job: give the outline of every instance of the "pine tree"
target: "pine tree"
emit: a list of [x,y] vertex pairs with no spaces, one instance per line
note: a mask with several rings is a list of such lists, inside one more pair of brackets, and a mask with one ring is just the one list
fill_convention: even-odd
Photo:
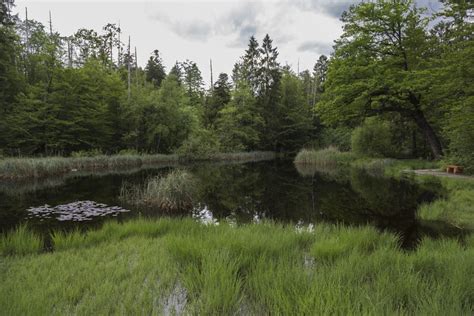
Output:
[[146,78],[147,81],[153,83],[154,86],[158,88],[160,87],[163,80],[165,79],[166,75],[165,68],[164,66],[158,50],[154,50],[153,54],[149,59],[145,68]]

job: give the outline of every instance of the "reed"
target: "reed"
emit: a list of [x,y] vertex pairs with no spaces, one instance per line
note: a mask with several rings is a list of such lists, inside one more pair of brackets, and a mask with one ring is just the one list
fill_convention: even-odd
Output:
[[[192,161],[176,155],[167,155],[161,154],[145,155],[124,153],[119,155],[78,156],[74,157],[55,157],[33,158],[8,158],[0,159],[0,180],[38,178],[67,174],[73,172],[114,170],[126,168],[132,168],[167,163],[172,163]],[[222,153],[210,155],[204,159],[198,160],[221,161],[252,161],[269,160],[275,158],[275,154],[271,152],[243,152],[241,153]]]
[[473,313],[474,287],[470,277],[474,272],[474,239],[469,235],[465,241],[424,239],[415,251],[405,252],[398,249],[397,237],[387,233],[381,233],[371,227],[348,227],[325,224],[317,225],[313,231],[297,231],[294,226],[266,223],[234,227],[223,223],[217,226],[200,224],[189,219],[169,219],[151,220],[139,219],[121,224],[114,222],[106,224],[102,229],[85,233],[74,232],[68,237],[66,233],[56,234],[53,243],[56,251],[31,256],[9,256],[0,258],[0,310],[7,315],[30,314],[272,314],[280,315],[333,314],[361,314],[380,315],[391,314],[468,315]]
[[0,238],[0,254],[5,255],[21,255],[32,254],[40,252],[43,247],[43,242],[41,238],[37,235],[29,230],[26,225],[20,225],[13,231]]
[[156,208],[167,211],[173,211],[186,210],[192,208],[196,198],[196,181],[192,175],[188,172],[180,169],[174,169],[165,176],[159,176],[149,179],[144,186],[124,184],[121,189],[120,198],[123,202],[140,206],[145,206],[149,208]]
[[332,146],[325,149],[319,150],[312,150],[304,149],[299,152],[295,158],[294,161],[295,164],[309,164],[316,165],[320,167],[334,167],[342,165],[349,165],[354,156],[351,152],[340,152],[336,147],[332,147]]

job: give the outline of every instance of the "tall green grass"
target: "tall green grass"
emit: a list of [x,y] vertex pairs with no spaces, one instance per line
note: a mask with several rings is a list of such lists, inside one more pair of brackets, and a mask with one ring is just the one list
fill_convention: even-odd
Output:
[[416,251],[405,252],[398,249],[397,237],[387,233],[381,233],[370,227],[348,227],[317,224],[314,231],[297,231],[294,227],[268,223],[235,227],[224,224],[216,226],[201,225],[188,219],[179,220],[163,219],[155,221],[141,219],[121,224],[111,222],[96,232],[65,234],[56,234],[53,243],[56,251],[36,256],[14,256],[1,258],[0,273],[0,310],[7,315],[28,314],[162,314],[170,310],[177,310],[185,314],[264,314],[287,315],[365,314],[376,315],[398,314],[417,315],[471,315],[474,310],[474,285],[471,281],[474,274],[474,240],[471,235],[462,243],[456,240],[423,240]]
[[315,165],[321,167],[334,167],[340,165],[348,165],[354,159],[354,155],[349,152],[340,152],[337,148],[333,147],[329,147],[321,150],[312,150],[304,149],[299,152],[295,158],[294,161],[295,164],[308,164]]
[[[448,191],[446,197],[427,204],[423,204],[419,209],[417,213],[417,217],[422,220],[447,222],[456,227],[468,230],[474,230],[474,180],[466,179],[444,178],[441,181],[443,187]],[[424,177],[421,179],[430,179],[433,177]]]
[[187,171],[179,169],[174,169],[166,175],[154,177],[148,180],[144,186],[124,184],[121,189],[120,195],[120,199],[126,203],[154,208],[158,208],[162,210],[171,211],[184,210],[192,208],[196,198],[197,188],[195,178]]
[[92,157],[56,157],[34,158],[8,158],[0,160],[0,179],[39,178],[49,176],[59,175],[71,172],[83,171],[106,170],[111,170],[126,167],[133,167],[152,164],[174,162],[178,161],[178,157],[174,155],[114,155],[110,156],[103,155]]
[[[127,154],[113,155],[83,156],[79,155],[75,157],[56,157],[34,158],[10,158],[0,159],[0,179],[12,179],[39,178],[64,174],[71,172],[88,171],[115,170],[113,169],[136,167],[164,163],[175,163],[189,160],[177,155],[165,155],[159,154],[149,155]],[[201,160],[224,161],[254,161],[274,159],[276,154],[269,152],[242,152],[240,153],[225,153],[213,154]]]
[[4,236],[0,237],[0,254],[5,255],[21,255],[32,254],[37,253],[41,251],[43,247],[43,242],[41,238],[36,234],[32,232],[28,229],[26,225],[21,225],[12,232]]

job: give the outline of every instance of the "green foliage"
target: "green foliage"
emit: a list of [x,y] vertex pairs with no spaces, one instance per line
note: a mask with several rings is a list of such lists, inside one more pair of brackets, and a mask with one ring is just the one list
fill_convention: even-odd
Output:
[[474,105],[474,96],[452,111],[448,120],[447,133],[450,141],[449,148],[449,155],[447,159],[451,162],[463,166],[466,173],[474,173]]
[[220,151],[220,145],[219,141],[217,137],[212,131],[203,129],[194,130],[178,149],[175,153],[186,160],[191,160],[208,159]]
[[214,85],[211,90],[210,96],[207,98],[204,110],[204,122],[206,127],[210,128],[215,127],[216,119],[217,121],[219,111],[223,109],[229,102],[231,98],[231,86],[228,80],[228,75],[222,72]]
[[389,124],[386,122],[373,118],[369,118],[364,121],[364,123],[353,131],[351,142],[352,142],[352,151],[356,154],[361,156],[376,157],[388,157],[393,151],[391,141],[392,136]]
[[243,82],[238,84],[236,88],[233,92],[231,102],[219,112],[219,116],[217,120],[217,129],[221,144],[225,150],[231,151],[252,150],[256,148],[260,141],[260,130],[264,122],[259,113],[256,106],[256,100],[248,86]]
[[351,148],[351,138],[352,130],[350,127],[342,126],[336,127],[325,127],[318,136],[317,144],[319,148],[335,147],[343,151],[349,151]]
[[351,8],[343,15],[344,33],[337,42],[335,54],[329,65],[328,75],[325,84],[325,92],[317,107],[324,122],[328,124],[343,123],[358,123],[368,116],[396,113],[413,121],[424,134],[435,158],[440,158],[443,152],[437,129],[431,119],[439,115],[438,108],[427,101],[430,97],[429,64],[425,61],[431,54],[427,31],[428,19],[423,16],[423,9],[417,7],[412,0],[388,1],[377,0],[372,2],[364,2]]
[[147,81],[152,83],[155,87],[159,88],[160,87],[163,80],[165,79],[166,75],[165,68],[164,66],[158,50],[154,50],[153,55],[154,56],[150,56],[145,69],[146,79]]
[[275,142],[277,142],[278,146],[286,151],[295,152],[309,142],[311,138],[313,130],[313,114],[309,105],[305,100],[302,82],[299,78],[290,72],[286,71],[282,76],[279,88],[279,93],[280,97],[278,107],[273,111],[277,112],[279,120]]

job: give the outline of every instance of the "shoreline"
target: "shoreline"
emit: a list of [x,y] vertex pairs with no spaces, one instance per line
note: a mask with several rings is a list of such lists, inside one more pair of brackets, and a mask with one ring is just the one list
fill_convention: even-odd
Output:
[[269,152],[255,151],[253,152],[219,153],[210,155],[204,158],[186,158],[175,154],[167,155],[158,154],[154,155],[112,155],[108,156],[104,155],[92,157],[66,157],[16,158],[8,158],[0,159],[0,180],[5,181],[9,181],[44,178],[69,174],[73,174],[77,172],[88,172],[123,169],[133,168],[163,164],[175,164],[208,161],[210,162],[231,161],[252,161],[273,160],[277,155],[273,152]]

